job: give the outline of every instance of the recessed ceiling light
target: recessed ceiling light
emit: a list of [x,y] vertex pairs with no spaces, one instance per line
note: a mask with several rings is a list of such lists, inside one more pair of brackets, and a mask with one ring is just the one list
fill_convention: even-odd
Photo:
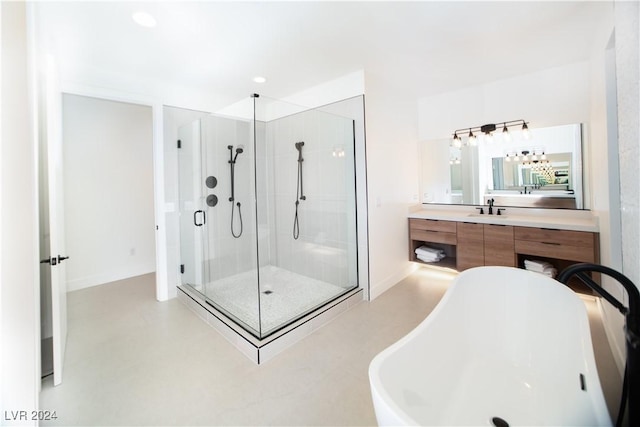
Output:
[[153,28],[157,25],[157,21],[153,16],[146,12],[139,11],[132,14],[132,18],[138,25],[149,28]]
[[258,77],[254,77],[253,81],[257,83],[265,83],[267,79],[265,77],[257,76]]

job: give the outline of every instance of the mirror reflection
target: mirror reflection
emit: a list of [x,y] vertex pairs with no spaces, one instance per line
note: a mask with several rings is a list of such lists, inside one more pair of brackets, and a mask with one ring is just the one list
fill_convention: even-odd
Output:
[[421,144],[422,174],[422,203],[467,204],[482,205],[492,198],[501,206],[585,209],[583,198],[582,153],[582,125],[576,124],[545,128],[531,128],[531,137],[527,139],[513,132],[510,141],[502,140],[498,134],[489,141],[480,139],[476,145],[472,145],[463,139],[460,147],[454,146],[451,140],[428,141]]

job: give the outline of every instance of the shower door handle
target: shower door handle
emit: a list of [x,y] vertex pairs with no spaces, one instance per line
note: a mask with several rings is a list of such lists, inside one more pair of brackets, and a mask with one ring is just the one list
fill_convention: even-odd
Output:
[[[200,226],[204,225],[206,222],[206,216],[205,212],[201,210],[198,210],[194,212],[194,217],[193,215],[194,221],[194,225],[199,227]],[[200,223],[198,223],[197,218],[198,213],[201,213],[202,215],[202,222]]]

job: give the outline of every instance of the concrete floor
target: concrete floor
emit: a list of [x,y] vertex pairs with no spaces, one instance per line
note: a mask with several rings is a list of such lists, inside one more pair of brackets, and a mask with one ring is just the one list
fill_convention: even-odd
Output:
[[[452,276],[423,267],[372,302],[363,302],[261,366],[254,364],[176,299],[164,302],[156,302],[154,276],[147,275],[68,293],[68,340],[63,383],[53,388],[51,377],[44,378],[40,404],[42,410],[55,410],[58,418],[42,425],[376,425],[368,379],[368,366],[374,356],[410,331],[428,315],[443,295]],[[615,416],[619,397],[620,380],[594,302],[586,302],[589,311],[598,369],[611,414]]]

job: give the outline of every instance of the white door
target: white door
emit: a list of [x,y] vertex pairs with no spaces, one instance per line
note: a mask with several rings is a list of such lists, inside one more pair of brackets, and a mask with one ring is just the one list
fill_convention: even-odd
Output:
[[44,91],[44,104],[42,132],[46,142],[48,189],[49,245],[49,258],[42,261],[49,264],[51,271],[51,297],[54,385],[58,385],[62,382],[63,366],[67,335],[66,274],[65,268],[67,256],[65,248],[63,176],[62,115],[61,117],[62,100],[53,66],[48,63]]

